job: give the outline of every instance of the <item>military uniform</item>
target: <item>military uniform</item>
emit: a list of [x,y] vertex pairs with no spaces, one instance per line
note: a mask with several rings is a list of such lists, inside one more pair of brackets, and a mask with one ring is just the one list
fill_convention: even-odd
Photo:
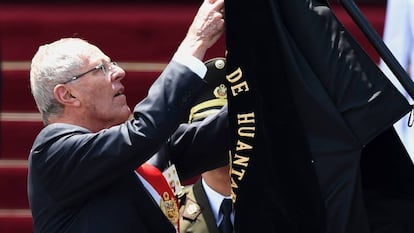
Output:
[[[180,219],[180,233],[190,233],[194,232],[201,233],[220,233],[213,212],[208,195],[203,185],[202,178],[201,178],[196,181],[194,185],[185,188],[184,194],[181,198]],[[225,58],[214,58],[205,63],[208,69],[206,76],[208,86],[203,92],[194,106],[191,110],[189,118],[189,122],[194,122],[202,120],[211,115],[213,115],[223,106],[227,104],[227,91],[225,83]]]
[[190,233],[194,232],[201,233],[219,233],[215,219],[207,196],[202,184],[201,178],[194,185],[187,187],[184,192],[185,194],[185,200],[180,210],[180,233]]

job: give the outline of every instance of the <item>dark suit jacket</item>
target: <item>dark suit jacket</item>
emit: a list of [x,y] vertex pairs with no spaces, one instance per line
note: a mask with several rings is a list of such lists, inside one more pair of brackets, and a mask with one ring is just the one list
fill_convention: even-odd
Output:
[[[46,126],[36,138],[29,156],[28,195],[33,217],[35,232],[53,233],[58,232],[91,233],[95,232],[104,233],[122,232],[161,233],[175,232],[174,227],[163,214],[135,174],[134,169],[147,160],[156,152],[189,113],[190,108],[198,91],[204,86],[204,82],[186,67],[175,62],[171,62],[150,89],[147,97],[135,107],[133,114],[134,118],[126,123],[106,129],[96,133],[92,133],[86,129],[78,126],[60,123]],[[211,156],[209,164],[197,163],[193,161],[192,166],[187,169],[202,171],[202,167],[217,162]]]
[[180,213],[180,233],[219,233],[215,219],[210,206],[208,198],[202,185],[201,177],[194,185],[186,189],[186,197],[185,204],[181,206]]

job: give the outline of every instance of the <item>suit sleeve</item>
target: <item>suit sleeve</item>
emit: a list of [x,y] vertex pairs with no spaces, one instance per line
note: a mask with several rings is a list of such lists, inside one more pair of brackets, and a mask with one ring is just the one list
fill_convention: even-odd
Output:
[[190,124],[181,124],[160,151],[155,155],[162,160],[170,160],[176,167],[179,175],[182,180],[185,180],[201,173],[207,170],[226,165],[229,161],[228,150],[229,152],[229,129],[227,111],[227,106],[224,106],[217,114],[209,116],[202,121],[194,122]]

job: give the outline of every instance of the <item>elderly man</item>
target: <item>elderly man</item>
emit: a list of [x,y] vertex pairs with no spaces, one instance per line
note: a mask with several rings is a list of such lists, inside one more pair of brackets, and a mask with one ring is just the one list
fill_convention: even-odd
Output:
[[[202,79],[207,71],[202,61],[206,52],[220,38],[224,31],[223,9],[224,0],[205,0],[200,7],[184,39],[164,71],[151,87],[147,97],[134,108],[131,119],[131,111],[127,104],[122,83],[126,73],[96,46],[78,38],[65,38],[40,47],[32,60],[30,78],[31,90],[45,125],[35,140],[29,156],[28,193],[34,224],[34,231],[51,233],[58,232],[122,232],[165,233],[178,231],[177,226],[166,217],[158,203],[160,197],[149,184],[134,170],[153,155],[174,131],[182,120],[188,113],[199,90],[206,84]],[[201,163],[188,169],[203,171],[203,166],[209,167],[221,164],[226,158],[212,157],[207,164]]]

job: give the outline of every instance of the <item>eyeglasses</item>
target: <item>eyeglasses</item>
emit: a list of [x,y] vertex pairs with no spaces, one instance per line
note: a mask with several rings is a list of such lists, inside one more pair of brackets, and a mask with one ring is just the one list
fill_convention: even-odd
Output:
[[80,74],[72,77],[72,78],[67,81],[66,81],[62,84],[66,84],[75,80],[76,80],[89,73],[97,70],[101,70],[105,76],[107,74],[113,69],[114,66],[118,67],[118,66],[117,62],[111,62],[107,64],[109,65],[107,66],[103,63],[100,64],[87,71]]

